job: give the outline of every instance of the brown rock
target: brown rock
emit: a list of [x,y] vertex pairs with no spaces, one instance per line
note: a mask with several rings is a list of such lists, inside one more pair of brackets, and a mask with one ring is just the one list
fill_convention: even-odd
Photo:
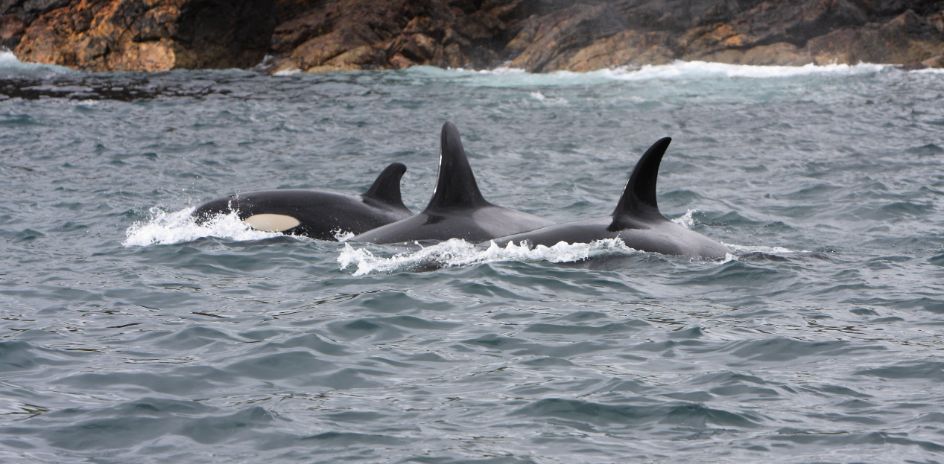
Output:
[[756,65],[797,66],[811,63],[812,59],[805,49],[801,49],[792,44],[780,42],[775,44],[757,46],[745,49],[730,49],[718,51],[707,55],[698,56],[697,59],[706,61],[737,64]]
[[676,56],[669,46],[670,42],[668,34],[657,32],[624,31],[617,34],[598,40],[586,47],[582,48],[567,61],[565,69],[576,71],[589,71],[597,69],[624,66],[639,66],[647,64],[665,64],[671,62]]
[[921,63],[922,67],[931,68],[940,68],[944,67],[944,55],[937,55],[939,56],[932,57],[925,60]]
[[43,11],[25,29],[14,51],[21,60],[63,65],[98,71],[125,70],[157,71],[178,68],[232,67],[250,67],[260,62],[268,48],[272,25],[271,3],[261,0],[243,0],[231,2],[184,0],[78,0]]
[[580,50],[591,45],[595,42],[620,32],[622,25],[613,10],[605,4],[593,5],[582,5],[578,4],[541,17],[532,17],[527,20],[524,27],[507,45],[508,51],[521,51],[511,62],[511,66],[539,72],[566,69],[567,65]]
[[395,42],[392,48],[399,54],[404,56],[412,61],[421,63],[428,62],[436,55],[437,49],[441,47],[441,44],[431,37],[422,33],[411,33],[400,37]]
[[416,65],[415,62],[407,58],[403,54],[397,53],[392,57],[388,60],[391,66],[396,69],[402,69],[410,67]]

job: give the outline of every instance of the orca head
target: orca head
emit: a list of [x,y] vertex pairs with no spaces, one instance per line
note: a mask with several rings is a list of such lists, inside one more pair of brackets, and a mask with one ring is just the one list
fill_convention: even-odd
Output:
[[671,141],[668,136],[657,141],[644,153],[635,166],[623,193],[615,209],[612,214],[613,220],[607,230],[614,231],[629,228],[637,228],[640,222],[662,221],[666,220],[659,210],[656,197],[656,191],[658,172],[662,158]]
[[471,209],[491,205],[482,195],[478,187],[462,145],[458,129],[451,122],[445,122],[441,131],[441,145],[439,174],[436,188],[424,212],[430,212],[457,209]]
[[401,179],[406,171],[406,166],[398,162],[390,164],[382,171],[368,190],[361,196],[365,201],[372,202],[376,202],[399,209],[408,210],[402,201],[400,185]]

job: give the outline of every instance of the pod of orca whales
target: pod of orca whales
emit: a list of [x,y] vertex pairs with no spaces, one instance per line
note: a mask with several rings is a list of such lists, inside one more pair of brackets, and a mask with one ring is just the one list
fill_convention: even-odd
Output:
[[671,139],[663,138],[655,142],[638,161],[613,212],[608,216],[557,224],[537,216],[492,204],[485,199],[479,189],[461,142],[458,128],[446,121],[441,130],[441,153],[437,187],[423,212],[414,214],[402,204],[400,181],[407,168],[402,163],[392,163],[379,175],[367,192],[357,197],[322,191],[296,190],[272,190],[233,195],[208,202],[193,211],[197,221],[204,222],[220,214],[234,213],[253,229],[307,236],[323,240],[337,240],[338,231],[356,234],[347,242],[389,243],[441,241],[456,238],[472,242],[494,242],[501,246],[511,243],[552,246],[560,242],[587,243],[602,239],[619,238],[629,247],[641,251],[694,257],[719,258],[730,252],[723,244],[666,219],[659,210],[656,197],[656,188],[659,166]]

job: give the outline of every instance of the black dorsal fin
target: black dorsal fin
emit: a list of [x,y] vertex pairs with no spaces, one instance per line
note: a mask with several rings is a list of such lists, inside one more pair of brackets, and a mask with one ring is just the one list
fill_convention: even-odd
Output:
[[613,213],[614,225],[620,222],[620,218],[630,218],[635,217],[643,219],[651,219],[664,218],[659,210],[656,197],[657,178],[661,160],[672,139],[667,137],[656,141],[642,156],[635,166],[624,191]]
[[462,145],[459,132],[452,123],[447,122],[442,126],[441,137],[441,149],[438,182],[432,197],[426,209],[431,210],[447,208],[471,208],[490,204],[481,195]]
[[402,201],[400,186],[401,179],[406,171],[406,167],[403,163],[396,162],[390,164],[382,171],[368,190],[363,196],[363,198],[377,201],[395,207],[406,209]]

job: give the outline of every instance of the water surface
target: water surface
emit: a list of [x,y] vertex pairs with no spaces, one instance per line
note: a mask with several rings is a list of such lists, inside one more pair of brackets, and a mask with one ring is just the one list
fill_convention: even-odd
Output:
[[[373,73],[268,76],[252,71],[180,71],[158,74],[89,74],[19,63],[7,52],[0,56],[0,319],[0,459],[4,462],[377,462],[480,463],[665,462],[939,462],[944,454],[944,206],[944,74],[871,65],[792,68],[766,68],[685,63],[641,69],[535,75],[510,70],[479,72],[425,68]],[[638,156],[659,137],[673,136],[659,179],[660,207],[672,219],[730,245],[736,253],[724,260],[694,260],[633,251],[608,241],[533,252],[479,248],[456,240],[421,250],[325,242],[253,232],[228,219],[201,229],[187,220],[188,209],[217,196],[268,188],[314,188],[360,194],[389,161],[408,165],[403,187],[407,206],[422,209],[436,181],[439,127],[447,119],[457,124],[486,199],[560,221],[610,213]]]

